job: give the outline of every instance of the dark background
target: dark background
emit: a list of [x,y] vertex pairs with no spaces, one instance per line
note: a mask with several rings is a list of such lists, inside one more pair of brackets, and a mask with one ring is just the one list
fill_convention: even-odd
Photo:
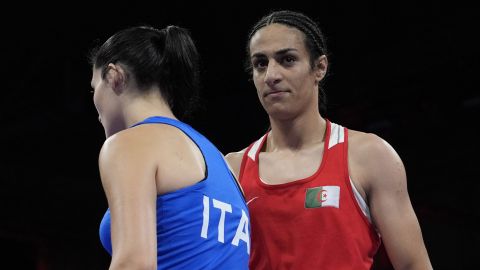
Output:
[[[444,4],[435,1],[386,3],[391,1],[311,1],[307,4],[296,1],[287,5],[277,5],[261,2],[187,4],[176,1],[168,4],[159,1],[148,3],[72,3],[62,6],[44,3],[37,6],[21,2],[17,8],[3,8],[2,29],[2,87],[0,97],[2,146],[0,194],[0,269],[108,269],[109,255],[102,249],[98,236],[98,226],[107,206],[98,174],[97,156],[104,139],[103,129],[97,118],[90,91],[91,69],[85,57],[97,39],[104,40],[116,31],[129,26],[145,23],[161,28],[168,24],[176,24],[190,29],[202,56],[204,106],[189,123],[208,137],[225,153],[242,149],[264,133],[268,125],[267,118],[257,99],[254,87],[243,68],[247,32],[256,21],[271,10],[288,8],[306,13],[317,21],[327,37],[330,51],[330,72],[325,84],[329,103],[328,118],[349,128],[375,133],[389,142],[403,158],[407,172],[410,196],[421,225],[426,246],[435,269],[474,269],[480,266],[477,257],[480,241],[480,232],[474,220],[480,217],[477,200],[480,189],[478,173],[478,128],[480,112],[479,71],[478,10],[454,0]],[[390,269],[383,264],[384,258],[380,252],[377,269]]]

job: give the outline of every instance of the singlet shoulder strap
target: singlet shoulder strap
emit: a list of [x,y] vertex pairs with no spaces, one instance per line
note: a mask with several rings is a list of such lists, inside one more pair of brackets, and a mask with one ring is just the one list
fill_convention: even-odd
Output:
[[345,128],[342,126],[335,123],[329,122],[330,124],[330,133],[328,145],[328,149],[329,149],[331,148],[337,144],[342,143],[345,141]]
[[209,173],[208,167],[218,162],[218,156],[222,154],[213,146],[209,140],[189,125],[185,123],[178,120],[166,117],[160,116],[153,116],[145,119],[131,126],[130,128],[145,124],[165,124],[173,126],[179,129],[193,141],[197,146],[204,157],[207,168],[207,176]]
[[205,137],[189,125],[185,123],[178,120],[166,117],[160,116],[153,116],[145,119],[131,126],[130,128],[145,124],[165,124],[173,126],[179,129],[192,139],[197,145],[201,142],[201,144],[207,141],[208,141]]
[[156,123],[160,123],[167,124],[180,128],[182,130],[187,127],[191,127],[189,125],[178,120],[171,118],[160,116],[153,116],[145,119],[132,125],[131,128],[137,126],[144,124]]
[[247,161],[248,157],[249,158],[255,163],[258,156],[258,153],[260,150],[268,133],[268,132],[265,134],[260,138],[256,141],[250,144],[248,148],[246,149],[242,158],[239,175],[239,181],[242,182],[242,178],[243,174]]

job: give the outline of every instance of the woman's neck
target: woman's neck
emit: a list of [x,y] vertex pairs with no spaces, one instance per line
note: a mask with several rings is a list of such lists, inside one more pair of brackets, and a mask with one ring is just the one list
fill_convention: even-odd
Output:
[[138,97],[129,101],[125,106],[124,113],[124,120],[127,128],[149,117],[154,116],[161,116],[176,119],[175,115],[174,115],[169,106],[162,98],[158,98],[146,96],[147,97]]
[[323,142],[326,129],[326,120],[317,112],[312,112],[312,113],[300,116],[293,119],[285,120],[277,120],[270,117],[271,131],[268,137],[266,148],[266,151],[291,150],[295,151],[310,147],[312,145]]

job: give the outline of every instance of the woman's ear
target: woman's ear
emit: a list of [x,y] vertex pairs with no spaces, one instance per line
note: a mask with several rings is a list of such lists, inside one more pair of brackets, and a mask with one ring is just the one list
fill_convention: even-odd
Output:
[[326,56],[327,55],[320,55],[322,56],[318,57],[314,64],[314,67],[315,79],[317,83],[318,84],[325,76],[327,72],[328,66],[328,60]]
[[119,94],[123,92],[125,88],[126,84],[126,74],[125,69],[123,69],[120,65],[111,63],[107,65],[106,78],[108,84],[109,84],[116,94]]

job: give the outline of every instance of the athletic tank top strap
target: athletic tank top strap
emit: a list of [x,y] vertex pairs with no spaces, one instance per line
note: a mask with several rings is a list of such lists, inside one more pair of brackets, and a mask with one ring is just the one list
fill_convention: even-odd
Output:
[[212,181],[218,181],[219,177],[215,177],[211,174],[222,175],[229,173],[234,177],[227,164],[222,153],[204,136],[189,125],[185,123],[178,120],[166,117],[160,116],[153,116],[145,119],[131,126],[131,128],[141,125],[146,124],[165,124],[173,126],[179,129],[191,139],[197,146],[201,152],[205,160],[206,168],[206,176],[205,180]]
[[247,163],[247,158],[249,158],[253,161],[255,161],[258,157],[258,155],[261,149],[261,145],[262,147],[267,137],[268,133],[268,132],[261,137],[261,138],[249,145],[250,146],[246,149],[244,154],[242,158],[239,175],[239,181],[241,182],[243,177],[243,173],[245,169],[246,161]]
[[153,116],[145,119],[131,126],[130,128],[138,126],[144,124],[166,124],[177,127],[179,129],[183,131],[184,133],[195,141],[194,139],[198,139],[202,140],[205,138],[197,132],[189,125],[185,123],[178,120],[166,117],[158,116]]
[[[203,135],[199,133],[189,125],[185,123],[178,120],[166,117],[160,116],[153,116],[145,119],[135,124],[130,127],[131,128],[141,125],[148,124],[165,124],[173,126],[179,129],[191,139],[197,146],[201,152],[204,157],[206,165],[208,166],[218,162],[216,155],[218,155],[217,149],[211,147],[210,143]],[[207,175],[209,171],[207,166]]]

